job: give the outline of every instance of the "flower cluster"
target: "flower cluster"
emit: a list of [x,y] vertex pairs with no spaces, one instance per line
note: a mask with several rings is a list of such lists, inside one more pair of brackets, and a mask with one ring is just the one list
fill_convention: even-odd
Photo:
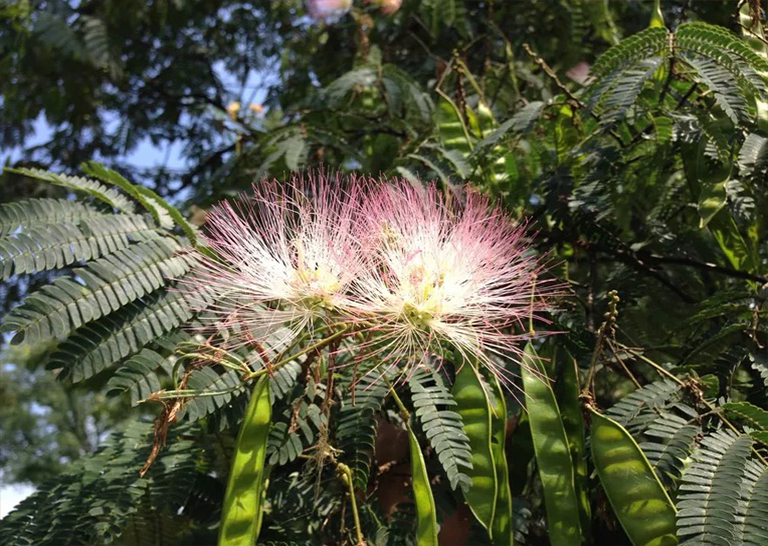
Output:
[[275,180],[264,180],[253,186],[253,194],[234,205],[227,202],[217,206],[208,214],[206,242],[216,257],[203,256],[199,270],[184,286],[192,293],[204,289],[215,302],[207,308],[212,315],[203,323],[211,333],[228,331],[230,349],[256,342],[261,344],[272,338],[272,345],[280,345],[291,341],[301,332],[328,316],[330,312],[348,307],[347,294],[351,282],[362,268],[363,261],[357,236],[362,185],[355,179],[344,180],[337,176],[332,178],[322,173],[294,176],[289,184],[284,185]]
[[[306,4],[309,15],[314,19],[318,21],[327,21],[338,18],[349,12],[352,7],[352,0],[307,0]],[[366,2],[375,7],[384,15],[389,16],[395,14],[400,8],[402,4],[402,0],[366,0]]]
[[488,367],[503,382],[506,372],[492,356],[518,352],[519,341],[527,335],[528,321],[540,319],[554,293],[552,286],[538,279],[543,263],[532,254],[524,236],[525,225],[516,225],[486,198],[469,190],[462,196],[442,194],[433,184],[421,189],[401,180],[387,181],[319,173],[294,176],[288,185],[265,180],[253,186],[254,194],[236,205],[225,203],[209,212],[207,242],[214,257],[202,257],[200,270],[186,286],[193,291],[204,288],[215,299],[205,323],[211,333],[228,331],[230,349],[254,342],[260,346],[285,345],[321,326],[328,329],[342,325],[362,335],[364,355],[404,369],[451,349]]
[[307,9],[311,17],[317,20],[326,20],[342,16],[349,11],[352,5],[352,0],[307,0]]

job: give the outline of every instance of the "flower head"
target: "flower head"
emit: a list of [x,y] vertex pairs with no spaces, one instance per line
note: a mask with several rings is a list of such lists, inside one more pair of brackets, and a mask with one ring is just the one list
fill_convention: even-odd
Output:
[[403,0],[380,0],[379,4],[381,12],[385,15],[392,15],[397,12],[400,8]]
[[321,173],[294,176],[289,184],[283,185],[276,181],[263,180],[253,186],[253,195],[237,204],[226,202],[213,208],[208,215],[209,234],[204,238],[216,258],[204,258],[198,272],[184,286],[192,292],[204,288],[213,295],[214,304],[207,309],[212,316],[203,323],[212,333],[226,328],[232,336],[229,343],[231,348],[252,342],[264,343],[281,331],[279,342],[284,344],[305,328],[311,328],[316,319],[323,320],[329,311],[346,306],[347,288],[360,269],[361,257],[357,247],[357,230],[361,182],[353,177],[344,179]]
[[307,0],[307,5],[308,11],[311,17],[317,20],[326,20],[341,16],[348,12],[352,4],[352,0]]
[[504,372],[489,355],[519,352],[518,342],[525,337],[529,319],[536,319],[547,306],[547,295],[553,291],[547,283],[536,279],[543,268],[541,261],[532,255],[524,235],[524,226],[514,224],[499,208],[493,207],[484,196],[468,191],[463,205],[454,197],[449,199],[431,185],[424,189],[417,189],[403,181],[383,188],[365,209],[367,264],[353,284],[354,296],[352,300],[358,315],[368,317],[374,328],[386,341],[379,350],[401,360],[413,357],[425,359],[447,344],[467,358],[479,360],[504,381]]

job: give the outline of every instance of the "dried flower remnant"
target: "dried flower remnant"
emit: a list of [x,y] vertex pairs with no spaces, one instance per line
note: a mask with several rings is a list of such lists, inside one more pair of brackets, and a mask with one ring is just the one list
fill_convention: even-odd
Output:
[[346,307],[346,289],[361,268],[361,256],[358,247],[359,204],[361,184],[356,178],[320,174],[294,175],[289,184],[283,185],[276,181],[263,180],[253,186],[253,195],[238,204],[224,203],[213,208],[208,217],[209,234],[205,239],[216,258],[205,257],[195,279],[185,284],[185,289],[194,292],[203,288],[213,292],[213,305],[208,308],[209,317],[204,320],[205,333],[228,332],[227,348],[232,349],[245,345],[260,346],[264,344],[279,346],[289,342],[301,332],[324,320],[336,309]]
[[[507,371],[490,356],[520,352],[519,342],[528,337],[527,329],[529,318],[540,319],[556,289],[551,284],[538,278],[544,267],[540,260],[533,256],[524,236],[524,226],[514,224],[499,208],[492,206],[488,199],[472,191],[467,191],[465,204],[459,204],[456,198],[449,200],[432,185],[419,190],[404,182],[398,182],[393,186],[381,187],[376,198],[370,200],[364,214],[367,219],[365,246],[367,250],[367,266],[353,285],[354,295],[352,299],[357,315],[372,323],[381,340],[377,349],[384,357],[391,356],[392,365],[425,361],[447,343],[466,358],[478,361],[490,369],[502,382],[508,383]],[[517,324],[523,333],[511,332]]]
[[236,121],[238,117],[239,113],[241,109],[241,105],[239,101],[235,101],[231,103],[226,107],[226,112],[232,121]]

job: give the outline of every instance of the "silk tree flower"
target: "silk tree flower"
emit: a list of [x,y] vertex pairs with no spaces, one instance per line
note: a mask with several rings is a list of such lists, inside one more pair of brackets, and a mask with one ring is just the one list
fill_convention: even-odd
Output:
[[199,269],[182,284],[192,294],[203,289],[212,295],[213,302],[202,316],[202,333],[229,332],[228,349],[249,345],[278,347],[293,340],[299,333],[332,315],[338,309],[347,307],[347,288],[360,271],[363,262],[358,247],[358,231],[362,182],[354,177],[318,173],[294,176],[287,185],[265,179],[253,185],[253,194],[235,204],[227,202],[212,208],[207,221],[208,233],[204,239],[214,257],[203,256]]
[[540,320],[557,288],[539,277],[545,266],[532,253],[524,235],[525,225],[518,225],[480,194],[468,190],[464,204],[454,196],[449,199],[432,185],[420,190],[403,181],[380,188],[363,212],[366,223],[364,242],[367,264],[350,288],[354,295],[351,299],[357,316],[369,323],[379,339],[375,351],[383,358],[390,356],[390,367],[427,361],[447,345],[466,358],[487,366],[504,384],[509,382],[509,373],[493,356],[520,353],[519,342],[528,338],[528,320]]
[[378,0],[378,3],[381,13],[388,16],[395,14],[400,8],[403,0]]
[[350,9],[352,5],[352,0],[307,0],[307,8],[310,16],[316,20],[326,20],[341,16],[347,13]]

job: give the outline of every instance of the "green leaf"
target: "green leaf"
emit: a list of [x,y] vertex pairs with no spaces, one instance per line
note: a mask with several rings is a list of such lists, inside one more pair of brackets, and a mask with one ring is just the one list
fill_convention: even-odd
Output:
[[239,431],[225,495],[219,532],[218,546],[251,546],[256,542],[259,532],[260,515],[263,508],[262,499],[262,492],[265,488],[265,463],[268,439],[271,423],[271,408],[269,391],[270,381],[269,377],[263,375],[256,383],[242,424]]
[[437,511],[422,451],[417,439],[409,425],[407,429],[410,450],[412,486],[417,515],[417,546],[438,546],[438,540]]
[[140,186],[131,183],[116,171],[110,169],[99,163],[94,161],[83,163],[82,168],[84,172],[103,181],[117,186],[133,198],[152,215],[158,225],[166,229],[171,228],[173,224],[166,210],[168,206],[166,202],[166,207],[161,206],[158,200],[159,198],[147,196],[147,192],[143,192],[139,190]]
[[283,413],[282,420],[274,422],[270,431],[267,453],[267,463],[271,466],[284,465],[297,459],[307,447],[311,446],[315,440],[318,431],[327,426],[327,421],[319,406],[301,399]]
[[190,294],[163,290],[155,292],[144,298],[141,303],[133,302],[95,322],[83,326],[74,331],[58,348],[51,356],[48,363],[48,369],[61,369],[60,375],[62,379],[69,378],[76,383],[92,377],[125,358],[139,352],[144,347],[190,319],[194,316],[193,305],[198,306],[210,295],[204,292]]
[[510,480],[508,462],[506,453],[507,409],[504,393],[497,378],[493,376],[489,382],[493,396],[491,427],[492,436],[491,449],[497,482],[497,494],[496,507],[490,533],[496,546],[514,546],[514,531],[512,526],[513,510],[513,501],[510,486]]
[[166,211],[171,218],[181,229],[190,242],[192,246],[197,246],[197,228],[188,222],[182,215],[177,208],[171,205],[159,196],[153,191],[145,187],[136,185],[136,190],[143,195],[151,199],[160,207]]
[[122,214],[108,216],[83,218],[78,225],[62,223],[22,231],[12,236],[0,239],[0,280],[6,280],[12,276],[54,269],[61,269],[77,261],[88,261],[128,247],[131,242],[155,238],[161,236],[147,222],[143,216]]
[[18,231],[29,231],[48,227],[58,224],[69,224],[78,225],[83,219],[102,218],[109,215],[103,211],[89,204],[65,199],[55,199],[37,198],[0,204],[0,238],[13,234]]
[[639,446],[622,426],[592,409],[591,413],[592,419],[591,444],[593,458],[598,475],[611,505],[624,529],[634,546],[673,546],[677,544],[675,533],[676,512],[675,507]]
[[492,450],[492,412],[485,388],[476,370],[470,363],[465,361],[457,372],[452,393],[457,404],[456,411],[462,418],[464,432],[468,438],[471,454],[471,469],[467,469],[466,473],[471,480],[471,486],[463,495],[476,518],[491,535],[498,494],[498,484]]
[[134,204],[123,195],[111,188],[106,187],[99,182],[79,177],[75,177],[58,174],[52,172],[39,169],[15,168],[16,169],[6,168],[6,171],[22,175],[41,180],[89,195],[113,207],[121,212],[132,214],[135,210]]
[[644,386],[623,397],[607,411],[606,415],[615,420],[632,432],[643,429],[657,418],[659,410],[677,404],[681,397],[679,386],[676,382],[665,379]]
[[768,431],[768,411],[762,409],[748,402],[730,402],[722,405],[721,409],[727,413],[736,416],[741,420],[745,422],[751,427],[755,428],[762,431]]
[[745,139],[739,152],[738,163],[741,175],[745,177],[749,177],[763,173],[768,165],[768,138],[756,133],[751,133]]
[[624,71],[613,80],[609,88],[598,88],[603,92],[590,98],[591,102],[599,104],[603,123],[612,123],[624,117],[627,111],[635,102],[643,89],[644,85],[655,75],[666,59],[659,57],[652,57],[641,61],[631,68]]
[[135,406],[142,400],[148,398],[151,394],[159,391],[162,387],[158,374],[160,370],[167,378],[171,378],[173,371],[173,358],[163,354],[156,350],[145,348],[138,353],[126,360],[117,370],[115,374],[107,383],[106,389],[107,395],[114,396],[130,391],[131,404]]
[[671,489],[677,488],[677,481],[682,475],[687,464],[697,436],[701,433],[701,427],[694,424],[689,424],[689,420],[665,411],[658,411],[661,415],[643,432],[643,436],[653,441],[640,442],[640,447],[649,460],[654,471],[664,485]]
[[0,523],[0,543],[10,545],[74,545],[122,543],[134,536],[144,536],[143,529],[155,526],[155,532],[145,544],[179,544],[190,526],[181,513],[196,506],[192,499],[209,493],[201,490],[201,484],[208,484],[209,458],[201,444],[199,427],[184,424],[171,427],[168,432],[168,445],[159,452],[154,463],[143,476],[138,473],[150,453],[153,443],[153,423],[134,421],[125,426],[113,431],[96,453],[86,454],[74,461],[57,477],[38,486],[35,492],[20,503]]
[[3,328],[17,333],[13,342],[36,343],[46,341],[49,336],[64,337],[74,329],[119,309],[123,306],[144,296],[187,273],[197,259],[192,255],[176,255],[181,248],[172,238],[162,238],[132,245],[90,263],[85,268],[76,268],[72,272],[74,278],[59,278],[30,295],[6,317]]
[[722,544],[757,545],[765,543],[766,534],[764,513],[768,507],[768,469],[763,462],[751,458],[752,440],[749,436],[737,435],[727,430],[719,430],[705,437],[693,457],[693,462],[685,473],[678,497],[677,507],[678,511],[677,532],[683,546],[705,543],[717,536]]
[[605,52],[590,69],[591,75],[598,80],[615,71],[631,66],[644,59],[656,56],[665,51],[667,44],[668,33],[665,28],[653,27],[646,29],[623,40],[618,44]]
[[574,471],[574,480],[575,492],[579,503],[582,538],[582,544],[592,544],[591,529],[592,516],[589,495],[589,473],[587,467],[587,457],[582,408],[580,397],[580,385],[578,369],[576,360],[566,353],[564,361],[560,362],[553,356],[554,363],[563,370],[562,376],[557,385],[559,406],[564,429],[568,440],[569,448]]
[[729,261],[735,269],[754,273],[757,271],[755,258],[752,251],[741,235],[735,222],[726,209],[723,209],[710,219],[708,227]]
[[719,180],[706,183],[702,183],[702,188],[699,196],[698,209],[700,218],[699,229],[705,228],[716,214],[722,210],[726,203],[726,185],[730,177],[727,173],[725,178]]
[[557,402],[540,358],[530,342],[526,345],[521,364],[521,371],[537,464],[544,493],[550,541],[553,546],[565,546],[577,543],[581,540],[580,506],[575,494],[574,473],[568,442]]
[[374,452],[377,427],[376,415],[379,411],[387,394],[386,386],[379,378],[375,368],[369,370],[364,368],[358,381],[354,386],[350,383],[345,383],[344,393],[335,432],[339,447],[342,451],[340,458],[352,471],[354,486],[362,491],[367,489],[370,473],[371,460]]

